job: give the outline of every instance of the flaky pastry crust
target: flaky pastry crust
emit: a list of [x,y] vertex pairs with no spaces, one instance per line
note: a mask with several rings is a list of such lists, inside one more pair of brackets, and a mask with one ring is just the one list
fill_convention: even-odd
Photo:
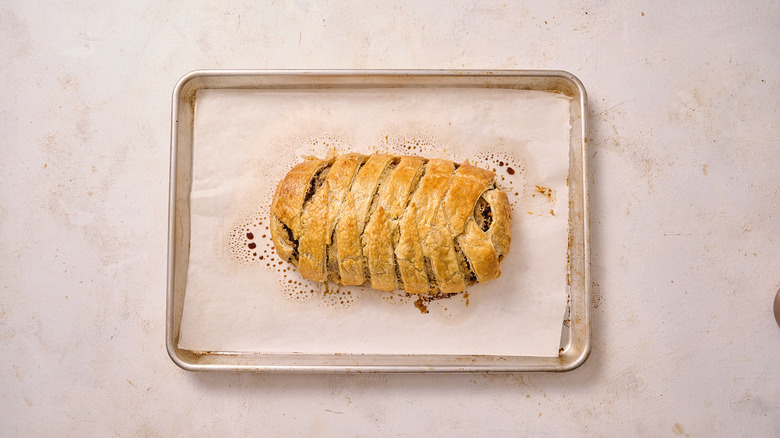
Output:
[[310,158],[294,167],[278,184],[270,210],[271,236],[279,257],[297,266],[302,277],[319,282],[331,281],[345,285],[362,285],[369,281],[372,288],[387,291],[399,288],[415,294],[463,292],[469,284],[485,282],[500,277],[500,263],[510,250],[512,223],[511,209],[506,194],[496,186],[494,173],[465,162],[459,165],[449,160],[382,154],[365,155],[350,153],[326,160]]

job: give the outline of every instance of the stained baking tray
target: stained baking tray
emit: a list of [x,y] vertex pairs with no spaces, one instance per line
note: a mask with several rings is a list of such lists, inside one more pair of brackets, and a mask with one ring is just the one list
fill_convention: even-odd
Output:
[[[581,365],[589,356],[591,331],[589,290],[590,280],[586,121],[586,92],[581,82],[572,74],[562,71],[510,70],[278,70],[209,70],[191,72],[180,79],[173,92],[169,208],[166,346],[171,359],[183,369],[194,371],[332,372],[485,372],[568,371]],[[295,353],[277,354],[235,352],[195,352],[178,348],[186,285],[190,242],[190,219],[189,198],[192,181],[193,133],[197,91],[203,89],[244,89],[265,90],[343,88],[368,88],[397,87],[474,87],[548,91],[571,97],[570,121],[571,127],[568,176],[569,198],[567,273],[568,305],[562,323],[560,351],[557,357],[460,355],[317,354]]]

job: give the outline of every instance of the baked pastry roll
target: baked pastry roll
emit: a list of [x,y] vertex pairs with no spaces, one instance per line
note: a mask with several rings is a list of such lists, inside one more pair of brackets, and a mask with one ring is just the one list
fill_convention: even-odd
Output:
[[384,154],[365,155],[350,153],[330,159],[309,158],[295,166],[278,184],[270,209],[271,235],[276,251],[281,258],[296,266],[304,278],[319,282],[331,281],[343,285],[362,285],[368,282],[372,288],[387,291],[398,289],[417,294],[463,292],[468,285],[500,277],[500,263],[510,249],[512,220],[507,195],[495,185],[495,173],[466,163],[460,165],[448,160]]

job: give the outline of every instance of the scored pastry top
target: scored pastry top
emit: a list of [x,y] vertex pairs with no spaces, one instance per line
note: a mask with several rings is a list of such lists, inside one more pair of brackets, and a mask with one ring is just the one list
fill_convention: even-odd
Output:
[[349,153],[329,159],[309,158],[293,167],[278,184],[270,209],[271,238],[280,257],[296,266],[304,278],[320,282],[330,281],[344,285],[362,285],[369,281],[372,288],[387,291],[400,288],[409,293],[455,293],[464,291],[467,285],[489,281],[500,276],[500,262],[510,250],[512,219],[507,195],[495,185],[495,173],[466,163],[459,165],[449,160],[382,154],[365,155]]

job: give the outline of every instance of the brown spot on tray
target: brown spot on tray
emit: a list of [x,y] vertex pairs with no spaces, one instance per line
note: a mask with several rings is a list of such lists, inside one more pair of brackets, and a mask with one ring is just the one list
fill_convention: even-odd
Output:
[[537,185],[535,187],[535,191],[543,195],[549,199],[547,200],[552,200],[553,194],[553,190],[550,188]]
[[419,309],[421,313],[425,314],[430,312],[424,302],[422,297],[419,297],[414,303],[415,307]]

